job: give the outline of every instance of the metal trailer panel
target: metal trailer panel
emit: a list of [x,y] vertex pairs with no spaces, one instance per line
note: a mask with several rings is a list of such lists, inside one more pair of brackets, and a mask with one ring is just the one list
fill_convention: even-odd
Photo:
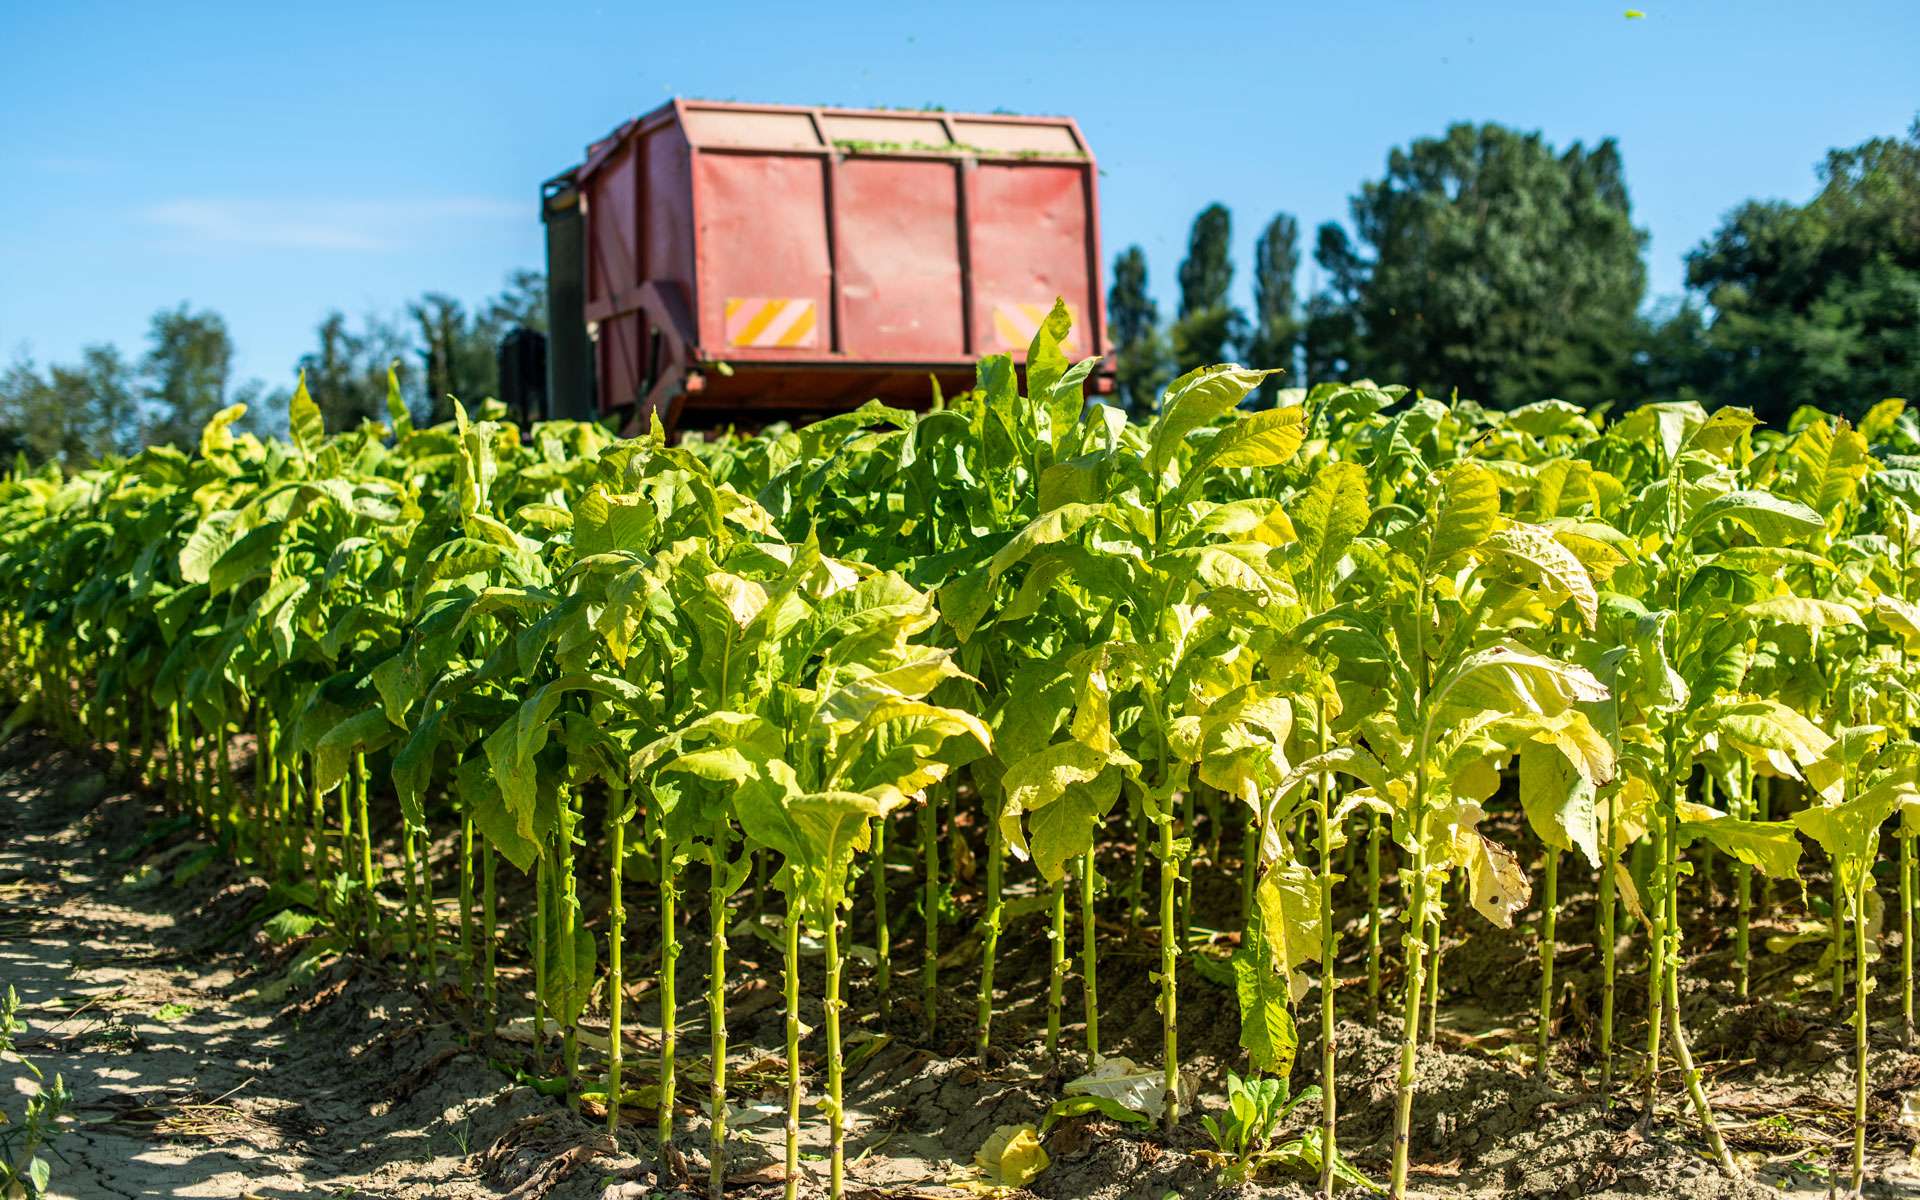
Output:
[[931,376],[947,389],[967,386],[977,355],[1004,350],[1019,356],[1056,295],[1065,299],[1075,318],[1074,353],[1102,355],[1107,351],[1100,274],[1095,163],[1072,119],[818,108],[675,100],[591,145],[586,161],[563,179],[578,182],[584,214],[584,317],[593,342],[597,399],[601,412],[626,411],[639,423],[655,412],[669,424],[757,423],[840,410],[876,396],[898,403],[925,404]]

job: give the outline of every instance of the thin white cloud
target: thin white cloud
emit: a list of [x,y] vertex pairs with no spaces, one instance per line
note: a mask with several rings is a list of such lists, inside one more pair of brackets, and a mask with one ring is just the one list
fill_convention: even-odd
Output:
[[265,249],[341,252],[378,252],[391,250],[454,227],[469,228],[474,224],[530,219],[531,204],[478,197],[438,197],[413,200],[338,201],[184,198],[148,207],[139,214],[145,222],[165,232],[174,242],[197,246],[235,246]]

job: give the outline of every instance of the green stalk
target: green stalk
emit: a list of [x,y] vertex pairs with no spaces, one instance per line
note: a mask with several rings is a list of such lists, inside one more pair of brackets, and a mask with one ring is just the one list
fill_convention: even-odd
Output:
[[1176,1006],[1177,1002],[1177,966],[1181,946],[1177,938],[1175,904],[1179,870],[1174,848],[1173,814],[1169,812],[1158,819],[1160,868],[1161,1006],[1163,1021],[1163,1084],[1166,1098],[1165,1127],[1169,1135],[1177,1127],[1180,1109]]
[[1098,885],[1098,875],[1095,852],[1091,850],[1081,861],[1081,915],[1083,990],[1086,1019],[1086,1043],[1090,1068],[1099,1063],[1099,1008],[1098,1004],[1095,903]]
[[[460,952],[460,972],[462,989],[470,997],[474,991],[474,957],[471,913],[474,897],[473,877],[474,825],[470,812],[462,811],[458,933]],[[368,897],[371,905],[372,888],[368,887]]]
[[[1643,1116],[1651,1119],[1657,1099],[1662,1027],[1664,1020],[1665,989],[1663,977],[1668,960],[1665,887],[1664,870],[1649,873],[1649,881],[1655,884],[1649,916],[1651,927],[1649,937],[1647,1071],[1643,1101]],[[1655,818],[1652,830],[1652,847],[1656,863],[1665,863],[1666,829],[1664,820]]]
[[493,1038],[497,1027],[498,1007],[496,964],[497,908],[496,885],[496,852],[490,840],[483,840],[481,849],[482,863],[482,915],[483,959],[482,982],[485,1010],[485,1035],[490,1042]]
[[[535,882],[536,904],[531,950],[535,977],[533,1016],[534,1020],[534,1050],[536,1062],[545,1062],[545,1018],[547,1010],[548,984],[548,940],[549,914],[548,849],[543,848],[535,864]],[[410,941],[412,937],[412,915],[410,910],[408,920]],[[409,861],[412,855],[411,837],[407,841]]]
[[1900,852],[1899,877],[1902,941],[1902,1050],[1911,1050],[1914,1031],[1914,959],[1913,948],[1914,924],[1914,873],[1915,861],[1913,836],[1902,834],[1898,837]]
[[673,1113],[676,1085],[676,965],[679,952],[676,923],[677,887],[671,842],[662,830],[660,873],[661,966],[660,971],[661,1008],[660,1094],[657,1115],[657,1141],[665,1164],[673,1136]]
[[[620,1120],[623,1065],[623,1014],[624,984],[622,947],[625,919],[623,880],[624,841],[627,816],[624,790],[614,785],[607,796],[608,878],[609,883],[608,976],[609,1055],[607,1083],[608,1133],[617,1133]],[[491,894],[491,879],[489,874],[487,891]]]
[[[574,833],[579,817],[577,790],[564,793],[556,859],[560,868],[557,900],[560,919],[559,950],[567,971],[567,999],[563,1019],[563,1062],[568,1085],[567,1100],[569,1107],[578,1110],[579,1098],[578,1041],[579,991],[585,984],[574,973],[574,949],[580,917],[574,857]],[[430,964],[435,940],[430,932],[428,947]],[[435,911],[429,901],[428,913]]]
[[[422,927],[425,945],[427,979],[431,982],[438,978],[437,963],[437,916],[433,888],[431,856],[432,842],[424,828],[417,833],[420,839],[420,900],[422,907]],[[569,849],[566,880],[571,888],[571,853]]]
[[935,793],[929,795],[918,810],[917,821],[924,877],[922,903],[925,949],[922,971],[923,1001],[926,1036],[930,1042],[936,1033],[938,1011],[940,862],[936,833],[938,799]]
[[1867,971],[1867,956],[1865,923],[1867,892],[1871,886],[1872,874],[1870,860],[1855,893],[1853,912],[1855,978],[1853,1023],[1855,1027],[1855,1083],[1851,1185],[1853,1196],[1861,1196],[1863,1187],[1868,1096],[1867,1072],[1868,1068],[1867,993],[1870,981]]
[[1050,1062],[1057,1066],[1059,1041],[1067,959],[1065,954],[1066,934],[1066,878],[1064,870],[1062,876],[1049,885],[1049,902],[1051,921],[1048,936],[1050,947],[1050,972],[1045,1049]]
[[1537,1032],[1537,1070],[1544,1078],[1548,1069],[1553,1003],[1553,985],[1558,907],[1558,873],[1560,850],[1549,845],[1546,849],[1544,889],[1540,923],[1541,978],[1539,1000],[1539,1022]]
[[842,966],[838,946],[839,898],[830,894],[825,919],[826,991],[825,1008],[827,1049],[827,1097],[826,1104],[830,1133],[830,1200],[842,1200],[844,1193],[844,1167],[845,1135],[842,1094],[841,993]]
[[[1320,980],[1322,1124],[1320,1191],[1330,1198],[1334,1193],[1334,1167],[1338,1160],[1337,1147],[1335,1013],[1338,939],[1333,910],[1333,840],[1334,782],[1331,773],[1321,774],[1316,791],[1316,817],[1318,824],[1319,913],[1321,930],[1321,976]],[[1319,752],[1325,754],[1328,743],[1325,706],[1323,701],[1317,703],[1316,727],[1319,733]]]
[[[406,931],[409,962],[417,966],[421,958],[421,929],[419,899],[419,872],[413,831],[402,820],[402,839],[406,880]],[[536,937],[536,968],[545,960],[545,940],[543,932]],[[540,912],[544,915],[546,894],[544,881],[545,876],[541,875],[542,882],[537,890]],[[539,870],[545,870],[545,857],[543,853]]]
[[346,876],[352,862],[354,841],[353,799],[354,781],[350,779],[341,783],[338,788],[339,841],[341,873]]
[[1843,908],[1843,895],[1840,880],[1840,871],[1837,859],[1830,853],[1829,860],[1831,882],[1830,893],[1831,910],[1829,928],[1832,952],[1832,974],[1830,987],[1832,1000],[1836,1011],[1844,1004],[1846,965]]
[[1142,804],[1136,803],[1129,809],[1129,823],[1134,841],[1134,851],[1131,857],[1130,877],[1127,894],[1127,926],[1130,933],[1139,931],[1143,908],[1144,877],[1145,863],[1150,853],[1147,832],[1142,820],[1144,813]]
[[[1187,858],[1180,863],[1178,911],[1178,931],[1182,947],[1191,942],[1191,908],[1193,873],[1193,860],[1197,855],[1198,847],[1193,845]],[[1184,789],[1181,801],[1180,818],[1180,831],[1191,840],[1195,827],[1195,798],[1197,786]]]
[[1437,1016],[1443,948],[1442,908],[1447,880],[1444,876],[1438,883],[1435,900],[1435,910],[1429,928],[1429,964],[1426,970],[1426,976],[1428,1017],[1425,1025],[1426,1039],[1429,1044],[1434,1044],[1437,1036]]
[[797,897],[789,895],[784,922],[784,965],[786,1054],[788,1073],[788,1103],[785,1128],[785,1200],[797,1200],[799,1175],[798,1128],[802,1091],[799,1051],[800,1033],[799,1002],[799,981],[800,971],[799,940],[801,921]]
[[1240,929],[1245,933],[1251,928],[1252,911],[1257,887],[1257,875],[1259,848],[1259,828],[1257,819],[1250,813],[1243,836],[1242,853]]
[[710,1142],[710,1170],[709,1187],[711,1200],[724,1200],[726,1123],[726,1074],[727,1030],[725,1012],[725,991],[727,948],[727,906],[726,877],[730,825],[724,807],[714,821],[710,836],[710,879],[709,898],[710,950],[708,1007],[711,1031]]
[[373,936],[376,928],[377,906],[371,828],[369,817],[369,792],[370,774],[364,751],[356,750],[353,759],[353,778],[357,818],[360,832],[361,872],[367,916],[369,939]]
[[1612,1100],[1613,1052],[1616,964],[1616,912],[1615,875],[1619,854],[1615,839],[1613,808],[1617,787],[1609,786],[1606,792],[1605,828],[1607,843],[1599,874],[1599,897],[1596,905],[1600,928],[1600,950],[1602,966],[1602,985],[1599,1048],[1601,1071],[1600,1095],[1603,1112],[1610,1107]]
[[1380,888],[1381,884],[1381,830],[1379,814],[1369,809],[1367,816],[1366,850],[1367,884],[1367,1019],[1370,1024],[1376,1019],[1381,986],[1382,953]]
[[1004,852],[999,821],[988,820],[987,906],[984,927],[983,960],[977,1002],[978,1014],[977,1056],[983,1068],[988,1065],[993,1004],[995,963],[1003,913],[1002,894],[1002,863]]
[[1426,815],[1423,810],[1424,764],[1416,764],[1414,825],[1407,867],[1412,876],[1412,894],[1403,941],[1406,977],[1403,1002],[1403,1028],[1396,1101],[1392,1170],[1390,1188],[1390,1200],[1404,1200],[1409,1159],[1411,1112],[1415,1085],[1422,992],[1424,958],[1427,947],[1423,932],[1427,896],[1425,850]]
[[875,820],[871,839],[872,849],[870,872],[874,890],[876,971],[875,984],[878,995],[880,1015],[885,1018],[891,1015],[892,1001],[890,990],[891,975],[890,934],[888,904],[888,884],[886,872],[887,830],[888,818],[883,815]]
[[1669,804],[1665,819],[1667,823],[1664,868],[1666,882],[1665,901],[1667,906],[1665,939],[1669,956],[1664,974],[1673,1053],[1680,1065],[1697,1117],[1705,1130],[1717,1164],[1727,1177],[1737,1179],[1741,1177],[1725,1144],[1691,1055],[1680,1014],[1678,985],[1679,957],[1682,940],[1678,916],[1677,883],[1678,834],[1677,827],[1677,805]]

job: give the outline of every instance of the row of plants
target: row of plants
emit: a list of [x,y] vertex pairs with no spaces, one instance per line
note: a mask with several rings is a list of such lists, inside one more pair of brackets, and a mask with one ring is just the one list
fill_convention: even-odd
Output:
[[[1502,414],[1365,383],[1282,392],[1278,408],[1241,407],[1270,373],[1220,365],[1181,377],[1145,424],[1085,395],[1094,362],[1065,360],[1066,310],[1057,306],[1024,361],[983,360],[975,389],[918,414],[874,404],[797,429],[669,445],[658,429],[624,441],[591,424],[505,425],[496,407],[415,429],[395,394],[390,423],[328,433],[302,387],[284,441],[233,433],[237,406],[213,420],[193,457],[161,447],[72,476],[32,475],[0,485],[0,670],[26,721],[102,747],[337,932],[321,945],[403,954],[430,980],[455,980],[485,1035],[529,1008],[536,1055],[558,1054],[570,1101],[622,1116],[649,1107],[665,1155],[680,1107],[680,934],[705,917],[709,1187],[722,1194],[727,1145],[729,929],[775,929],[785,964],[788,1196],[800,1180],[799,1119],[810,1081],[829,1124],[829,1189],[843,1193],[846,921],[871,921],[874,1006],[915,1005],[929,1039],[956,984],[974,988],[973,1045],[987,1060],[1006,978],[996,975],[1015,879],[1034,879],[1048,943],[1046,1052],[1067,1055],[1068,984],[1078,975],[1086,1068],[1064,1110],[1179,1127],[1195,1092],[1181,1068],[1180,979],[1195,972],[1233,984],[1247,1070],[1213,1136],[1236,1171],[1277,1163],[1317,1174],[1321,1189],[1370,1185],[1337,1153],[1336,1013],[1397,1007],[1401,1042],[1389,1192],[1406,1194],[1419,1045],[1438,1019],[1443,923],[1461,905],[1504,927],[1533,902],[1536,881],[1488,816],[1514,806],[1540,846],[1540,1066],[1550,1055],[1557,909],[1575,871],[1600,892],[1599,1090],[1611,1100],[1629,1063],[1649,1113],[1670,1057],[1713,1156],[1737,1174],[1689,1046],[1680,1003],[1686,932],[1681,882],[1703,849],[1729,858],[1738,894],[1734,992],[1748,992],[1753,879],[1797,880],[1805,844],[1825,862],[1834,1002],[1851,992],[1856,1030],[1854,1180],[1864,1171],[1869,970],[1883,834],[1896,840],[1902,1037],[1911,1037],[1917,750],[1910,736],[1920,427],[1898,400],[1875,407],[1857,429],[1811,411],[1773,432],[1742,410],[1652,403],[1610,418],[1550,400]],[[1098,965],[1132,946],[1158,953],[1159,1061],[1102,1055]],[[657,932],[658,1059],[628,1061],[629,919],[640,904]],[[962,982],[941,973],[960,845],[979,847],[978,964]],[[1318,1024],[1317,1122],[1282,1145],[1270,1141],[1289,1096],[1301,1018]],[[1627,1059],[1615,1015],[1616,948],[1630,934],[1646,964],[1645,1055]],[[823,1080],[808,1080],[800,1054],[802,940],[824,956]],[[1018,1184],[1044,1161],[1035,1130],[1005,1130],[982,1154],[992,1179]],[[1340,996],[1341,911],[1361,913],[1367,982]],[[501,859],[532,888],[530,917],[503,932]],[[1201,869],[1233,878],[1238,913],[1195,911]],[[914,924],[919,986],[895,970],[890,934]],[[503,951],[531,963],[531,997],[514,993]]]

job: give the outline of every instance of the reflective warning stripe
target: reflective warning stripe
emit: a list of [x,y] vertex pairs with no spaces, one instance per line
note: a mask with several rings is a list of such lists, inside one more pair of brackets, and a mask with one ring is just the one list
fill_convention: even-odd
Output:
[[727,344],[737,347],[781,348],[812,347],[817,344],[816,304],[811,300],[792,298],[751,298],[729,297],[725,306],[725,335]]
[[[1051,303],[1044,304],[1001,302],[995,304],[993,312],[994,328],[999,348],[1009,351],[1024,351],[1029,348],[1033,338],[1052,309]],[[1073,354],[1073,338],[1071,334],[1061,348],[1070,358]],[[1068,312],[1077,334],[1079,322],[1078,312],[1068,305]]]

